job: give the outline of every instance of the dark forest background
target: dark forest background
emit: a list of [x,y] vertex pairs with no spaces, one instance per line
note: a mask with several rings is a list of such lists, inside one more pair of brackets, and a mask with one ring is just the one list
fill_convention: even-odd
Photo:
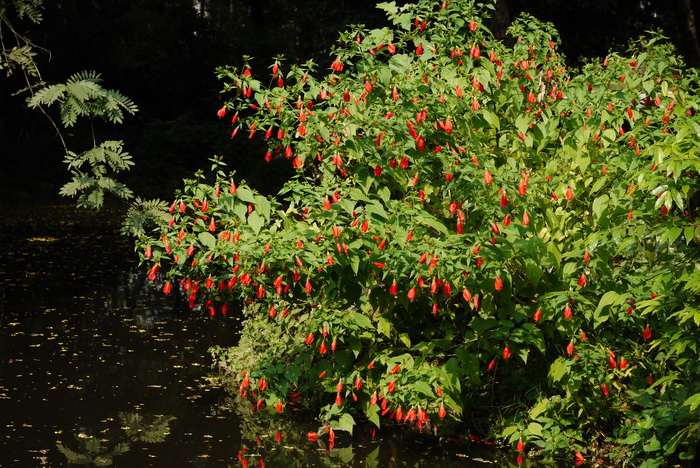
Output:
[[[183,178],[206,166],[211,155],[223,154],[230,167],[263,193],[273,193],[292,170],[287,161],[263,163],[264,150],[242,136],[230,141],[230,125],[215,116],[222,103],[214,68],[223,65],[241,65],[243,55],[254,56],[253,67],[259,74],[270,65],[272,56],[285,55],[288,64],[316,60],[322,73],[332,61],[328,52],[348,24],[364,24],[371,28],[384,26],[385,17],[372,0],[46,0],[40,25],[14,18],[13,24],[37,45],[47,50],[37,57],[45,82],[64,82],[74,73],[89,69],[102,74],[104,88],[117,89],[135,102],[141,110],[121,125],[106,125],[95,128],[101,139],[122,139],[137,165],[124,180],[139,196],[169,198]],[[503,35],[505,26],[522,11],[554,24],[561,34],[563,50],[572,67],[587,59],[603,56],[611,50],[624,50],[630,42],[650,30],[662,29],[692,66],[700,67],[700,59],[694,14],[700,0],[500,0],[490,26],[496,35]],[[0,201],[57,199],[59,189],[69,178],[55,131],[39,111],[26,109],[26,94],[12,95],[24,86],[20,72],[8,77],[0,76],[0,156],[4,165],[0,175]],[[69,131],[69,147],[82,152],[93,144],[88,129],[79,124]]]

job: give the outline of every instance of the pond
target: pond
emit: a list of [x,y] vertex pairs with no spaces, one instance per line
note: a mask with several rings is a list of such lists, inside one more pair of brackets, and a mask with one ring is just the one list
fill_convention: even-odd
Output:
[[506,464],[514,463],[514,456],[498,457],[488,445],[470,446],[468,454],[458,444],[442,446],[437,440],[395,429],[338,440],[332,449],[306,439],[306,432],[319,426],[292,418],[264,418],[232,405],[226,392],[215,384],[208,347],[235,345],[240,322],[235,312],[211,317],[201,311],[185,309],[180,303],[159,293],[138,268],[130,240],[118,235],[120,212],[108,209],[96,214],[65,205],[35,206],[3,205],[4,220],[0,221],[0,240],[6,252],[0,271],[0,466],[169,466],[468,466],[492,466],[496,457]]

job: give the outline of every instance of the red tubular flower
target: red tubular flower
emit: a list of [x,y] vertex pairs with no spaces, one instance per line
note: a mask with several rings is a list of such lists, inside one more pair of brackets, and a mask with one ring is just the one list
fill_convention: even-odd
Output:
[[396,295],[398,287],[396,282],[394,281],[390,287],[389,289],[389,293],[392,295]]
[[465,301],[470,302],[472,301],[472,295],[470,291],[466,288],[464,288],[462,294]]
[[569,341],[571,342],[567,345],[566,351],[569,356],[573,354],[574,350],[574,345],[573,341]]
[[539,322],[540,321],[542,316],[542,312],[541,309],[537,309],[533,317],[533,321],[535,322]]
[[586,285],[586,278],[585,274],[582,273],[578,281],[578,285],[582,287]]
[[643,338],[646,340],[650,339],[652,335],[651,336],[651,331],[649,326],[647,325],[643,333]]
[[412,301],[415,299],[416,295],[416,288],[414,287],[407,292],[407,296],[410,301]]
[[572,311],[569,305],[567,304],[564,309],[564,318],[568,320],[569,319],[572,317]]
[[506,346],[503,351],[503,358],[505,359],[509,359],[511,355],[509,348]]
[[438,417],[442,419],[443,418],[446,416],[446,411],[444,407],[444,404],[441,403],[440,407],[438,411]]
[[522,439],[520,439],[517,444],[517,448],[518,452],[523,452],[525,447],[523,442]]
[[502,290],[503,286],[503,283],[501,278],[500,277],[496,278],[496,279],[494,283],[494,287],[496,291],[498,291]]
[[569,186],[566,191],[565,194],[565,198],[568,200],[572,200],[574,197],[573,189]]

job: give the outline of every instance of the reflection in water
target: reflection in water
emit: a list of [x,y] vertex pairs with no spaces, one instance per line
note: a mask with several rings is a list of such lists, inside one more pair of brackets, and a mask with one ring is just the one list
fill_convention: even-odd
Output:
[[[206,349],[211,345],[233,346],[239,324],[233,317],[211,317],[181,309],[178,303],[160,294],[135,267],[131,242],[118,235],[119,218],[103,212],[96,215],[69,207],[34,208],[6,206],[0,224],[0,238],[7,258],[0,265],[0,466],[65,466],[68,453],[90,457],[93,464],[120,453],[113,463],[120,466],[224,465],[234,459],[233,448],[239,446],[238,422],[229,414],[216,414],[212,409],[225,394],[210,384],[207,376],[212,360]],[[122,426],[143,429],[141,424],[119,422],[118,413],[172,415],[177,418],[168,421],[170,434],[162,443],[150,444],[126,440]],[[144,417],[143,424],[151,424],[155,421]],[[123,451],[126,442],[131,450]]]
[[[184,308],[174,297],[166,297],[136,269],[131,243],[119,235],[119,213],[106,211],[96,214],[66,206],[32,207],[0,205],[0,243],[5,249],[6,259],[0,265],[0,466],[63,466],[67,463],[135,467],[224,466],[291,467],[330,466],[408,467],[419,466],[467,467],[480,466],[479,455],[493,460],[494,454],[480,455],[479,447],[469,447],[469,455],[425,436],[384,427],[375,437],[360,426],[352,439],[339,434],[332,449],[322,437],[311,443],[306,433],[319,430],[318,423],[304,424],[301,409],[270,417],[232,400],[209,376],[212,360],[207,348],[212,346],[233,347],[240,326],[235,311],[214,317]],[[510,458],[495,461],[499,467],[514,463]]]
[[138,413],[118,413],[118,425],[116,429],[111,427],[100,431],[99,437],[81,433],[73,435],[77,445],[73,450],[62,443],[57,443],[57,448],[65,457],[67,462],[73,464],[101,466],[107,466],[112,465],[114,457],[122,455],[130,450],[132,444],[140,442],[145,443],[154,443],[163,442],[169,433],[169,423],[176,418],[172,416],[158,416],[144,417]]

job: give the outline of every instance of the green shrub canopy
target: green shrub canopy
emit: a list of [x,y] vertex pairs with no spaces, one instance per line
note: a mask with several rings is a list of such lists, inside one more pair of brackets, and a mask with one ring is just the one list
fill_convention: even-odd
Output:
[[693,458],[700,425],[697,347],[699,332],[696,206],[700,125],[696,116],[697,74],[686,70],[658,34],[639,41],[626,57],[614,54],[576,70],[567,70],[557,51],[558,36],[551,26],[524,15],[511,25],[512,48],[494,39],[483,23],[491,6],[476,6],[472,0],[421,1],[414,5],[382,4],[394,27],[368,31],[359,26],[341,35],[338,47],[320,75],[314,63],[288,66],[278,57],[269,70],[220,68],[226,102],[218,117],[232,120],[232,138],[264,138],[269,149],[263,158],[287,158],[297,172],[275,199],[260,195],[226,171],[221,158],[214,158],[212,182],[201,172],[186,183],[171,207],[172,219],[138,242],[152,279],[162,271],[166,293],[179,286],[189,297],[190,304],[225,313],[229,302],[244,299],[246,323],[238,347],[216,350],[217,359],[245,398],[259,409],[281,412],[291,404],[315,408],[323,424],[318,435],[331,438],[364,419],[379,427],[386,418],[424,429],[438,427],[494,438],[544,460],[560,457],[581,461],[606,457],[608,463],[645,460],[649,467],[672,457]]

